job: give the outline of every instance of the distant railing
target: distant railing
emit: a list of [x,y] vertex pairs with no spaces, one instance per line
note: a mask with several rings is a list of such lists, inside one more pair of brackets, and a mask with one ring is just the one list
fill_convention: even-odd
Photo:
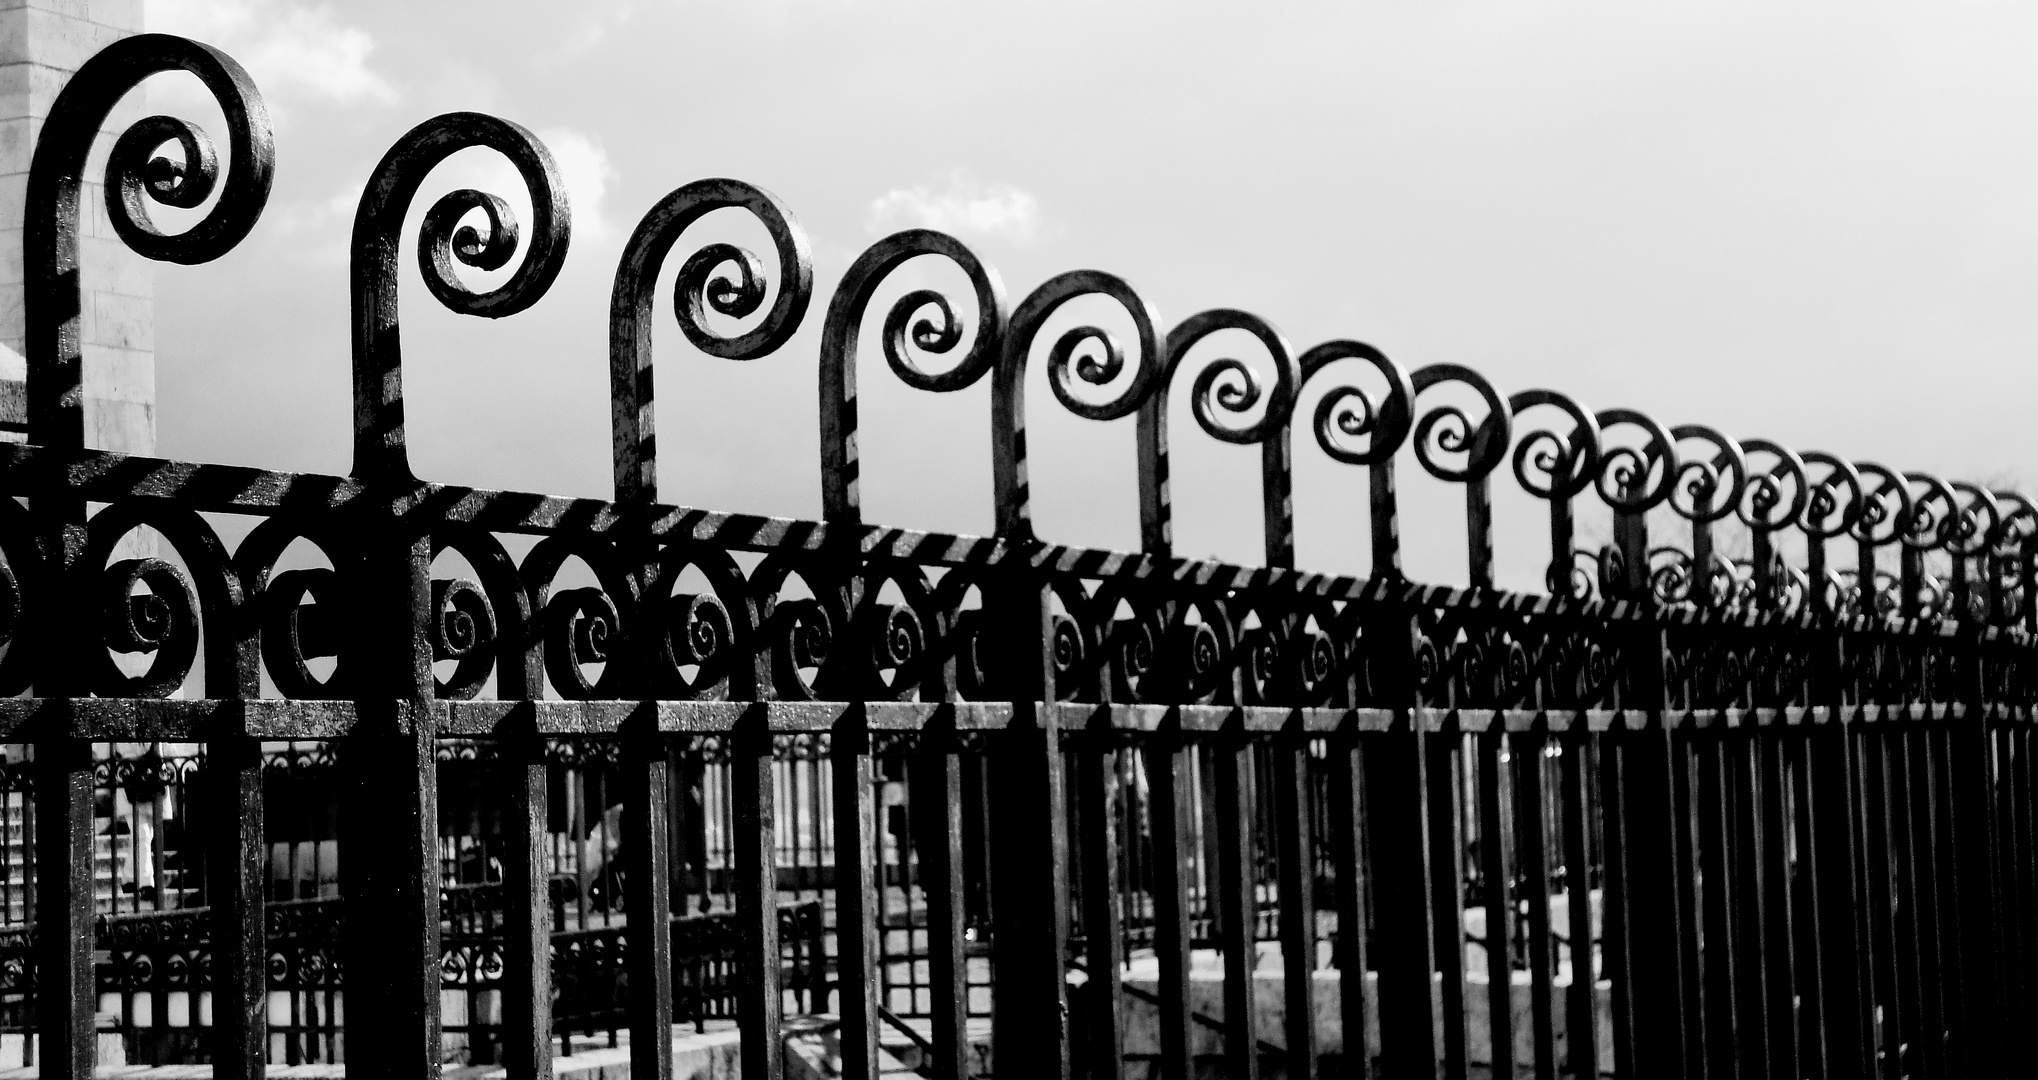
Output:
[[[571,894],[596,918],[569,941],[621,953],[633,1075],[669,1076],[672,1029],[691,999],[672,916],[703,892],[727,895],[744,1076],[779,1077],[787,1006],[835,1011],[846,1077],[875,1077],[881,1012],[902,987],[925,1023],[934,1076],[971,1071],[969,1015],[987,1006],[998,1073],[1027,1078],[1145,1067],[1185,1078],[1215,1016],[1228,1075],[1345,1073],[1678,1076],[2003,1076],[2038,966],[2031,798],[2034,507],[2019,496],[1526,390],[1505,396],[1467,367],[1406,370],[1374,347],[1341,338],[1296,354],[1265,319],[1230,309],[1198,313],[1166,332],[1130,284],[1095,270],[1056,275],[1008,310],[998,278],[962,242],[925,229],[890,236],[857,258],[829,300],[819,348],[822,515],[807,521],[719,513],[658,502],[650,370],[659,274],[691,224],[721,209],[748,214],[771,242],[771,261],[722,243],[697,245],[677,267],[676,318],[696,349],[735,360],[778,353],[803,322],[814,291],[805,236],[774,196],[737,180],[694,181],[653,206],[624,248],[609,315],[615,499],[572,499],[426,483],[406,460],[398,310],[403,223],[431,169],[463,148],[502,154],[526,184],[533,220],[519,230],[496,195],[456,190],[425,211],[416,264],[434,298],[456,312],[502,318],[538,301],[564,261],[569,215],[550,155],[524,128],[483,114],[445,114],[407,133],[368,178],[353,233],[355,467],[346,478],[177,462],[86,450],[79,392],[79,200],[90,147],[116,100],[154,71],[190,71],[221,104],[226,160],[180,120],[149,117],[114,141],[105,179],[109,228],[149,258],[206,262],[253,229],[271,183],[271,139],[258,92],[231,58],[189,40],[148,34],[114,44],[79,69],[44,121],[26,195],[27,443],[0,447],[0,693],[0,737],[32,744],[36,1027],[43,1076],[89,1077],[95,1053],[99,769],[105,744],[204,743],[201,820],[215,1076],[258,1076],[269,1058],[270,939],[272,791],[264,744],[334,745],[344,1054],[361,1075],[427,1077],[447,1055],[446,947],[500,987],[500,1057],[512,1077],[543,1076],[566,1028],[550,994],[582,961],[555,950],[555,814],[601,807],[564,831],[605,854],[578,860]],[[994,536],[944,536],[864,523],[855,385],[866,328],[909,386],[949,392],[990,376]],[[1031,524],[1024,393],[1037,362],[1061,405],[1095,421],[1134,417],[1142,549],[1134,554],[1051,544]],[[1182,387],[1204,432],[1260,449],[1264,566],[1174,556],[1169,407]],[[1294,569],[1295,420],[1333,460],[1365,468],[1372,573],[1362,579]],[[1409,456],[1464,504],[1465,587],[1415,583],[1401,569],[1401,464]],[[1547,512],[1547,531],[1506,538],[1549,567],[1540,593],[1498,588],[1493,495],[1502,464]],[[500,962],[470,958],[442,884],[449,862],[501,881]],[[786,888],[819,891],[824,944],[787,967]],[[729,865],[688,882],[690,821],[726,805]],[[563,754],[593,753],[616,792],[576,800],[554,789]],[[960,271],[968,299],[888,280],[923,257]],[[440,782],[442,765],[490,746],[487,798]],[[442,809],[497,821],[481,849],[445,843]],[[203,210],[199,225],[168,237],[147,223],[148,202]],[[712,756],[728,797],[693,801],[691,768]],[[1127,1062],[1133,1002],[1151,1017],[1150,1062]],[[789,885],[779,855],[789,835],[822,865]],[[485,292],[462,281],[459,266],[509,272]],[[786,761],[808,760],[815,781],[781,785]],[[1112,331],[1068,316],[1115,305]],[[1254,362],[1207,355],[1229,336]],[[649,933],[607,934],[615,910]]]

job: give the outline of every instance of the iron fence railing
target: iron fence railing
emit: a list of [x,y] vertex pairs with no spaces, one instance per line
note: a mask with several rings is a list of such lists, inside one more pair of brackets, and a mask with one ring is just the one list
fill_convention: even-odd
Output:
[[[526,185],[533,219],[520,230],[492,194],[456,191],[425,212],[415,251],[429,292],[452,311],[501,318],[535,303],[568,244],[568,210],[548,153],[499,118],[451,113],[423,123],[388,152],[365,186],[353,233],[355,464],[348,477],[193,464],[86,448],[80,400],[80,199],[93,141],[115,101],[155,71],[185,70],[218,99],[224,152],[179,120],[144,119],[113,142],[104,221],[151,258],[204,262],[255,226],[272,176],[260,94],[230,57],[180,38],[144,34],[110,46],[77,73],[41,126],[25,207],[26,442],[0,446],[0,737],[31,745],[32,989],[45,1077],[92,1075],[102,845],[140,902],[144,861],[158,902],[189,868],[98,830],[103,767],[119,744],[204,744],[185,839],[202,869],[215,1075],[258,1076],[270,1056],[268,926],[323,904],[326,858],[336,860],[347,1067],[365,1075],[429,1076],[448,1052],[447,946],[463,954],[445,878],[472,874],[501,893],[498,1052],[511,1076],[544,1074],[557,1034],[552,985],[582,971],[559,950],[556,841],[564,812],[587,951],[620,952],[633,1076],[670,1074],[670,1035],[691,994],[675,914],[706,898],[731,928],[734,1013],[747,1077],[779,1076],[787,995],[836,1014],[845,1076],[874,1077],[882,1017],[902,1003],[925,1014],[924,1068],[969,1075],[972,1014],[987,1005],[999,1074],[1129,1069],[1127,1054],[1186,1078],[1207,1053],[1257,1076],[1268,1057],[1293,1078],[1332,1068],[1381,1074],[2003,1076],[2018,1016],[2031,1011],[2038,862],[2032,858],[2033,509],[2018,495],[1606,409],[1546,389],[1503,395],[1472,369],[1433,364],[1414,373],[1371,346],[1339,339],[1297,353],[1263,318],[1232,309],[1164,331],[1122,279],[1092,270],[1056,275],[1008,309],[997,276],[965,244],[926,229],[887,237],[835,289],[820,329],[822,514],[817,521],[761,518],[657,501],[650,339],[660,270],[695,221],[728,209],[754,218],[771,259],[719,243],[687,248],[675,288],[683,335],[702,352],[742,360],[784,347],[814,292],[806,240],[789,211],[762,189],[731,180],[696,181],[660,199],[631,236],[615,277],[610,341],[615,498],[583,500],[420,480],[408,466],[399,349],[403,224],[429,172],[450,154],[480,147],[505,156]],[[996,529],[991,537],[923,533],[865,523],[861,510],[856,373],[872,306],[886,364],[911,387],[953,391],[989,377]],[[1034,534],[1026,457],[1029,370],[1065,408],[1097,421],[1133,417],[1142,549],[1134,554],[1052,544]],[[1265,558],[1258,567],[1176,557],[1172,545],[1169,407],[1178,378],[1206,432],[1260,449]],[[1295,569],[1292,467],[1298,425],[1332,458],[1364,470],[1372,572],[1362,579]],[[1414,583],[1401,571],[1400,467],[1409,458],[1463,498],[1466,586]],[[1508,474],[1548,510],[1541,592],[1496,587],[1493,489]],[[267,745],[334,746],[330,846],[317,821],[292,823]],[[272,902],[272,834],[289,836],[317,899]],[[946,260],[969,282],[967,298],[887,284],[916,259]],[[693,821],[725,813],[726,865],[692,851]],[[443,779],[488,747],[490,800]],[[199,224],[165,236],[149,203],[200,209]],[[1217,334],[1252,342],[1254,360],[1205,359]],[[779,906],[787,889],[819,894],[789,931]],[[1120,335],[1063,315],[1115,304]],[[833,927],[788,968],[787,939]],[[561,754],[593,755],[575,795]],[[460,268],[509,270],[478,292]]]

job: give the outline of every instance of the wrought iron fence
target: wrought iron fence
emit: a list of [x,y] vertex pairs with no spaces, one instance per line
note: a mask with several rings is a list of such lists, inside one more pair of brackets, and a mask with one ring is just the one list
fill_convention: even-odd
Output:
[[[417,479],[406,460],[398,304],[403,219],[435,164],[468,147],[502,154],[526,183],[534,219],[520,230],[496,195],[456,190],[426,212],[416,262],[435,299],[456,312],[504,318],[538,301],[566,256],[569,212],[545,147],[514,123],[467,112],[429,119],[391,148],[365,186],[353,239],[355,466],[346,478],[178,462],[85,449],[79,404],[79,200],[90,145],[116,99],[155,71],[190,71],[221,103],[225,157],[183,121],[152,116],[114,141],[106,215],[122,242],[156,260],[215,259],[254,228],[271,182],[271,139],[259,93],[230,57],[184,39],[144,34],[102,51],[63,90],[41,130],[25,205],[28,341],[25,443],[0,446],[0,692],[0,736],[32,744],[33,962],[6,960],[32,990],[44,1076],[89,1077],[95,1052],[96,782],[108,743],[202,742],[207,764],[198,792],[215,1075],[258,1076],[269,1058],[270,922],[331,900],[272,901],[268,742],[329,741],[336,754],[339,978],[350,1070],[428,1076],[448,1051],[441,986],[466,934],[444,881],[442,758],[490,747],[498,825],[486,847],[449,849],[500,892],[500,1056],[514,1077],[545,1076],[561,1029],[550,988],[582,962],[559,946],[551,843],[560,745],[611,755],[617,874],[571,884],[587,911],[622,909],[638,933],[576,927],[588,951],[621,951],[633,1073],[670,1075],[670,1030],[695,991],[674,964],[694,891],[726,894],[745,1076],[778,1077],[788,989],[838,1013],[845,1076],[875,1077],[881,1005],[901,985],[927,1016],[930,1073],[969,1075],[973,984],[986,981],[995,1069],[1008,1077],[1121,1072],[1140,1038],[1163,1076],[1187,1076],[1207,1048],[1229,1073],[1507,1074],[2000,1076],[2038,964],[2030,787],[2033,506],[2017,495],[1580,403],[1548,389],[1504,395],[1468,367],[1407,371],[1373,346],[1339,339],[1297,353],[1265,319],[1235,310],[1204,311],[1166,331],[1123,278],[1091,270],[1056,275],[1009,309],[997,277],[964,243],[925,229],[889,236],[858,258],[830,297],[821,332],[821,519],[762,518],[658,503],[650,371],[658,272],[704,214],[742,210],[771,238],[770,261],[722,243],[689,249],[674,294],[680,331],[700,351],[745,360],[780,351],[814,293],[805,235],[773,195],[732,179],[683,184],[644,217],[618,266],[610,322],[615,498],[603,501],[451,487]],[[901,265],[924,257],[959,268],[970,296],[908,291],[884,315],[880,351],[907,385],[943,392],[991,379],[995,536],[935,535],[862,520],[855,385],[868,310]],[[1037,358],[1059,404],[1095,421],[1134,418],[1142,543],[1136,554],[1055,545],[1031,527],[1024,390]],[[1264,566],[1176,558],[1171,540],[1169,389],[1188,374],[1190,409],[1204,432],[1261,453]],[[1331,458],[1365,470],[1373,573],[1361,579],[1295,569],[1292,476],[1297,422]],[[1398,468],[1407,456],[1463,495],[1467,586],[1413,583],[1400,569]],[[1544,591],[1496,588],[1492,487],[1508,473],[1549,511]],[[705,739],[727,769],[730,866],[685,880],[689,771]],[[788,836],[816,854],[826,943],[788,968],[779,853]],[[1054,318],[1076,299],[1117,306],[1129,338]],[[1255,339],[1255,363],[1189,356],[1219,331]],[[823,753],[829,783],[784,786],[780,762]],[[206,208],[196,227],[164,236],[147,204]],[[887,934],[904,928],[909,973],[887,982]],[[503,284],[475,292],[458,267],[508,268]],[[1593,517],[1610,519],[1611,543],[1580,545]]]

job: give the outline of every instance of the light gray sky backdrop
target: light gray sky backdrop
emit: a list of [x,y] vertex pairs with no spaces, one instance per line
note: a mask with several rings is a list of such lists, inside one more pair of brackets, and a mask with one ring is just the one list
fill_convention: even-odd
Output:
[[[1013,303],[1051,273],[1090,265],[1129,277],[1170,322],[1210,306],[1261,312],[1302,348],[1329,337],[1361,337],[1413,367],[1444,360],[1477,367],[1505,393],[1536,386],[1789,445],[2006,484],[2028,478],[2038,454],[2038,369],[2038,6],[2007,3],[924,4],[863,2],[314,4],[295,0],[149,0],[149,28],[201,37],[242,58],[277,112],[278,180],[264,224],[223,262],[158,272],[159,443],[173,457],[341,473],[349,466],[346,239],[362,183],[380,154],[411,125],[447,109],[490,110],[539,131],[562,161],[577,219],[567,271],[538,308],[494,325],[437,310],[406,259],[404,303],[413,462],[427,479],[573,494],[608,494],[605,308],[621,240],[653,201],[685,180],[724,174],[760,184],[789,201],[815,243],[817,296],[807,329],[779,355],[743,366],[695,354],[660,305],[658,377],[665,500],[802,517],[818,514],[815,343],[827,296],[855,253],[891,229],[926,223],[964,236],[1002,273]],[[864,365],[866,506],[873,521],[974,532],[991,528],[985,386],[940,400],[904,390],[871,354]],[[1068,541],[1135,547],[1131,424],[1092,425],[1063,416],[1035,377],[1035,488],[1041,532]],[[1177,410],[1178,548],[1257,562],[1256,455],[1211,443]],[[1316,569],[1363,569],[1363,480],[1305,445],[1300,480],[1302,562]],[[1406,535],[1417,576],[1462,579],[1457,494],[1410,470]],[[1502,498],[1503,583],[1534,584],[1545,556],[1531,505]],[[478,178],[516,201],[500,167],[471,154],[443,168],[416,206]],[[154,107],[213,117],[188,85],[153,83]],[[757,234],[709,221],[700,236]]]

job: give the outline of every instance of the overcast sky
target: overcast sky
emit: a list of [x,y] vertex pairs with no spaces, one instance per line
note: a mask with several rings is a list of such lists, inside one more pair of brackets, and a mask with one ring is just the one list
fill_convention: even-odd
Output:
[[[560,161],[574,201],[575,233],[565,275],[536,309],[494,325],[437,310],[408,260],[404,306],[413,464],[426,479],[573,494],[607,495],[606,305],[621,240],[655,199],[691,178],[732,175],[787,200],[814,241],[817,295],[807,330],[777,356],[744,365],[702,357],[676,332],[662,288],[658,366],[663,499],[708,507],[807,516],[819,514],[814,346],[824,302],[853,255],[892,229],[927,224],[960,234],[1003,274],[1012,302],[1059,270],[1095,266],[1130,278],[1169,323],[1209,306],[1243,307],[1268,317],[1300,348],[1334,336],[1369,340],[1410,367],[1451,361],[1479,368],[1505,393],[1540,386],[1750,437],[1998,483],[2038,482],[2038,371],[2038,8],[2022,4],[1451,3],[1342,5],[734,3],[301,3],[294,0],[150,0],[149,28],[210,40],[245,62],[277,113],[275,195],[258,232],[220,263],[157,273],[159,448],[168,456],[335,473],[349,467],[346,239],[363,180],[383,151],[414,123],[449,109],[489,110],[539,131]],[[864,366],[866,514],[884,523],[985,533],[991,523],[986,387],[938,398],[909,392],[871,355]],[[1048,538],[1135,547],[1131,423],[1081,423],[1034,393],[1036,515]],[[1178,409],[1178,549],[1257,562],[1256,454],[1211,444]],[[1305,566],[1363,568],[1363,480],[1306,446],[1299,495]],[[1422,577],[1460,577],[1456,492],[1410,474],[1409,566]],[[1503,497],[1503,581],[1532,584],[1545,557],[1529,506]],[[498,165],[462,159],[443,168],[417,205],[478,179],[517,199]],[[153,83],[152,105],[205,119],[189,86]],[[700,236],[757,234],[711,221]]]

